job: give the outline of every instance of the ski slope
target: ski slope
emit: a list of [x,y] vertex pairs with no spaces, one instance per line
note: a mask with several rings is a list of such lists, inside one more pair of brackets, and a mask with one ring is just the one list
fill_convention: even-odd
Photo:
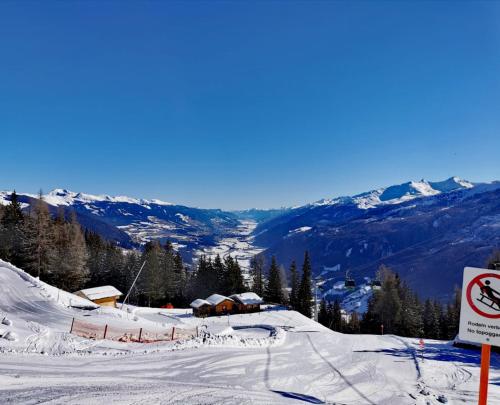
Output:
[[[106,402],[117,404],[306,404],[334,403],[339,404],[439,404],[439,395],[450,404],[475,404],[479,372],[477,351],[453,348],[448,342],[427,341],[424,358],[417,352],[418,340],[389,335],[345,335],[333,332],[293,311],[269,310],[259,313],[202,319],[194,318],[189,309],[163,310],[128,306],[125,311],[108,309],[81,310],[69,306],[87,306],[89,302],[44,284],[4,262],[0,262],[0,311],[3,322],[0,326],[0,403],[99,404]],[[86,340],[68,333],[72,318],[86,316],[94,322],[162,328],[168,325],[197,327],[206,332],[204,336],[184,341],[147,344]],[[492,355],[489,404],[500,404],[500,362],[497,354]],[[10,333],[15,339],[3,338]]]

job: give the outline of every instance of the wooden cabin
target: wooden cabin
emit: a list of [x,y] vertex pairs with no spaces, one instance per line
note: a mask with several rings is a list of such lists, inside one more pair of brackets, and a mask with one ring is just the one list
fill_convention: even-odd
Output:
[[230,298],[234,300],[236,308],[238,313],[245,313],[260,312],[260,305],[263,304],[263,299],[255,293],[251,292],[246,292],[244,293],[231,295]]
[[206,317],[211,315],[212,311],[212,306],[208,301],[201,299],[196,299],[189,305],[193,308],[193,312],[194,316],[199,317]]
[[233,313],[235,303],[231,298],[221,295],[217,294],[213,294],[205,300],[210,303],[212,307],[212,315],[224,315],[228,314]]
[[86,289],[80,290],[74,293],[74,294],[78,296],[89,300],[99,305],[104,306],[117,307],[117,301],[122,294],[122,293],[113,286],[107,285],[108,286],[97,287]]

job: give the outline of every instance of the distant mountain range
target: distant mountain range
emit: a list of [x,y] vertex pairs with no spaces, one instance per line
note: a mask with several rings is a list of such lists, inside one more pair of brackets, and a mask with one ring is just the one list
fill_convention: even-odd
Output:
[[[54,213],[59,209],[76,212],[81,225],[126,248],[137,247],[151,239],[170,240],[187,260],[202,252],[229,252],[238,256],[260,251],[266,256],[276,255],[279,261],[287,265],[293,260],[301,261],[304,250],[310,250],[315,273],[324,279],[327,293],[335,294],[334,286],[344,279],[346,270],[360,283],[367,277],[373,277],[380,263],[391,266],[423,295],[446,299],[452,293],[454,284],[460,284],[461,270],[465,265],[482,266],[493,249],[500,247],[500,182],[474,183],[453,177],[441,182],[416,181],[382,188],[354,196],[325,199],[299,207],[264,210],[229,211],[188,207],[160,201],[77,193],[61,189],[54,190],[43,197]],[[21,202],[27,207],[34,201],[35,195],[19,193]],[[8,203],[11,192],[0,192],[0,203]]]
[[[310,252],[316,274],[327,280],[326,287],[330,288],[344,279],[347,270],[358,283],[362,283],[365,277],[373,277],[380,264],[389,265],[423,295],[446,299],[453,291],[454,285],[461,285],[462,268],[467,265],[482,267],[494,248],[500,248],[500,182],[476,184],[454,177],[441,182],[428,182],[424,180],[379,189],[351,197],[343,197],[320,201],[294,209],[257,226],[254,232],[254,243],[266,247],[265,255],[275,255],[286,263],[293,259],[300,261],[301,252],[306,249]],[[329,289],[333,295],[336,289]]]

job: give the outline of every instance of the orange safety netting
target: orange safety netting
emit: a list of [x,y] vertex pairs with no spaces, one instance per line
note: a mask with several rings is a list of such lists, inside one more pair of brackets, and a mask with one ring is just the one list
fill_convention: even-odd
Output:
[[198,332],[196,328],[186,329],[177,328],[173,327],[154,331],[143,328],[125,328],[102,324],[95,324],[77,319],[73,319],[70,333],[89,339],[106,339],[123,342],[139,342],[143,343],[187,339],[198,336]]

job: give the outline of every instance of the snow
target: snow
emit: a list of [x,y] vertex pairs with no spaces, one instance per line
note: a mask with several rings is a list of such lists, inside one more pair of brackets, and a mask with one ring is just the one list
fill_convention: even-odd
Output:
[[[167,206],[173,204],[156,199],[149,200],[133,198],[132,197],[124,196],[95,195],[67,190],[58,188],[51,191],[43,196],[44,200],[50,205],[57,206],[70,206],[77,202],[85,204],[90,204],[104,201],[116,203],[123,203],[136,204],[144,206],[147,208],[151,204]],[[4,204],[8,203],[6,196],[10,196],[11,192],[0,192],[0,203]],[[38,195],[25,193],[21,194],[38,199]]]
[[[312,204],[312,206],[336,205],[343,204],[353,204],[361,209],[369,209],[384,205],[390,205],[398,204],[418,198],[432,196],[452,191],[473,189],[479,186],[486,187],[484,184],[475,184],[457,177],[452,177],[444,181],[432,182],[423,179],[419,181],[412,181],[397,185],[377,189],[350,197],[346,196],[329,199],[322,199]],[[493,188],[498,187],[498,184],[492,183],[488,188]]]
[[[44,403],[61,404],[204,404],[279,404],[324,403],[410,405],[438,404],[440,395],[451,404],[476,404],[479,379],[479,351],[453,347],[449,342],[426,340],[422,357],[418,348],[419,339],[403,338],[392,335],[345,335],[334,332],[295,312],[270,308],[263,312],[201,319],[193,317],[190,309],[172,309],[144,308],[127,305],[124,311],[112,308],[87,311],[71,308],[67,304],[77,297],[48,286],[4,262],[0,262],[0,304],[1,318],[11,320],[11,325],[0,324],[0,402],[22,404]],[[200,337],[172,342],[142,344],[87,340],[68,333],[72,317],[84,317],[95,322],[146,327],[173,325],[177,328],[199,327]],[[500,357],[492,352],[489,391],[489,404],[500,404]]]
[[92,300],[96,300],[105,298],[121,296],[123,294],[119,290],[112,286],[109,285],[105,286],[97,287],[85,289],[75,292],[75,294],[81,295],[80,294],[84,295],[87,299]]
[[230,298],[243,304],[248,305],[262,304],[263,303],[263,299],[253,292],[246,292],[244,293],[231,295]]
[[253,220],[240,220],[236,230],[233,234],[218,241],[217,246],[213,247],[205,248],[196,252],[195,255],[198,259],[202,254],[213,260],[218,254],[223,258],[229,255],[238,260],[238,262],[243,272],[244,278],[249,278],[249,274],[250,262],[252,258],[262,252],[264,249],[254,245],[254,236],[252,236],[252,231],[257,227],[257,222]]
[[293,234],[306,232],[311,230],[313,228],[309,226],[303,226],[289,231],[289,234]]
[[455,176],[443,181],[439,182],[429,182],[432,188],[441,192],[447,192],[459,189],[469,189],[474,187],[474,184],[466,180],[461,179]]
[[210,305],[217,305],[222,302],[226,300],[233,301],[231,298],[218,294],[213,294],[207,298],[206,301],[210,303]]
[[199,308],[204,305],[211,305],[211,303],[203,299],[195,299],[192,303],[191,301],[190,307],[195,308]]
[[184,222],[189,223],[190,218],[189,217],[189,216],[181,214],[182,213],[176,213],[175,216],[177,216],[180,220]]

